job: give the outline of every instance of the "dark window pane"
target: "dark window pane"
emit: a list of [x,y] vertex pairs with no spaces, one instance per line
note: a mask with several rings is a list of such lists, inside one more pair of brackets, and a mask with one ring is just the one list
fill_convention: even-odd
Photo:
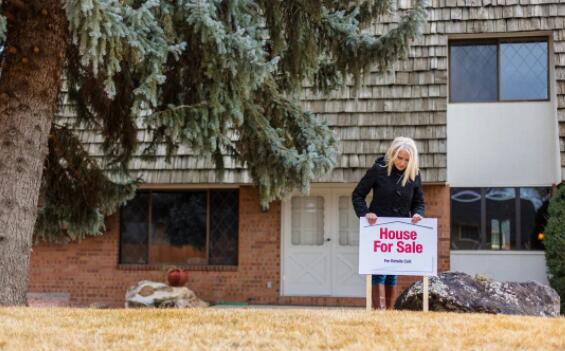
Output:
[[210,192],[210,236],[209,263],[219,265],[237,265],[238,241],[238,190],[214,190]]
[[152,192],[152,230],[150,243],[149,264],[207,264],[206,249],[207,191],[198,192],[180,192],[176,193],[158,192]]
[[481,192],[479,188],[453,188],[451,191],[451,245],[452,249],[468,250],[469,249],[479,249],[481,244],[480,236],[481,228]]
[[451,45],[450,50],[450,97],[452,102],[476,102],[497,101],[497,44],[475,44],[469,45],[465,45]]
[[138,192],[134,199],[130,200],[126,205],[121,208],[120,223],[120,257],[119,262],[126,264],[147,264],[147,240],[149,204],[149,193],[145,192]]
[[513,43],[500,43],[500,98],[503,100],[542,100],[548,98],[548,55],[547,57],[548,47],[547,42],[513,42]]
[[540,250],[544,250],[543,239],[540,233],[543,233],[547,222],[547,211],[550,195],[550,188],[520,188],[521,225],[521,249]]
[[516,188],[488,188],[486,192],[486,247],[483,249],[507,250],[511,249],[511,243],[514,242],[516,233]]

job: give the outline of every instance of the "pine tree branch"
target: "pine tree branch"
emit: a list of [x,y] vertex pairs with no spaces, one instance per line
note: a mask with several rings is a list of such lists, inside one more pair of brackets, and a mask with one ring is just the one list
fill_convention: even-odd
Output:
[[115,212],[120,205],[134,196],[135,186],[139,181],[131,179],[125,174],[110,174],[102,170],[96,162],[83,147],[81,142],[67,127],[53,126],[49,140],[49,155],[45,163],[45,175],[42,183],[41,198],[41,203],[36,224],[35,236],[36,240],[54,241],[80,240],[87,235],[101,235],[104,231],[104,221],[105,217]]

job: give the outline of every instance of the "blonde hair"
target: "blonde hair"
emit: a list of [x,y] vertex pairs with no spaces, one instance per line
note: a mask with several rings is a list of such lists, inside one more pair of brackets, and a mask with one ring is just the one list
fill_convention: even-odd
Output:
[[396,137],[387,151],[385,155],[385,164],[387,168],[387,173],[390,177],[394,163],[394,160],[398,157],[399,151],[404,150],[409,154],[409,160],[402,179],[402,186],[405,186],[408,182],[410,180],[414,181],[419,171],[419,166],[418,151],[415,143],[413,139],[406,137]]

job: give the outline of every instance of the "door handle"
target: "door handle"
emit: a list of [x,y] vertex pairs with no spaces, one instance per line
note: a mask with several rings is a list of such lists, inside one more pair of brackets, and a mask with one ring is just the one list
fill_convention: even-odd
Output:
[[331,238],[326,238],[325,241],[327,242],[331,241]]

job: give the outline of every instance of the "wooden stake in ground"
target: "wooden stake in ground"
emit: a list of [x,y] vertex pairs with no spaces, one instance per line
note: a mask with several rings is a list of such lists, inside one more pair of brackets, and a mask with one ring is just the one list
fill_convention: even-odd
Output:
[[[371,275],[366,275],[366,310],[371,312],[372,308],[372,279]],[[429,280],[428,276],[423,276],[423,311],[428,313],[429,309]]]
[[429,278],[428,276],[424,276],[423,279],[423,310],[424,312],[428,312],[429,308]]
[[372,277],[369,273],[369,275],[366,275],[366,309],[367,311],[371,311],[372,307]]

